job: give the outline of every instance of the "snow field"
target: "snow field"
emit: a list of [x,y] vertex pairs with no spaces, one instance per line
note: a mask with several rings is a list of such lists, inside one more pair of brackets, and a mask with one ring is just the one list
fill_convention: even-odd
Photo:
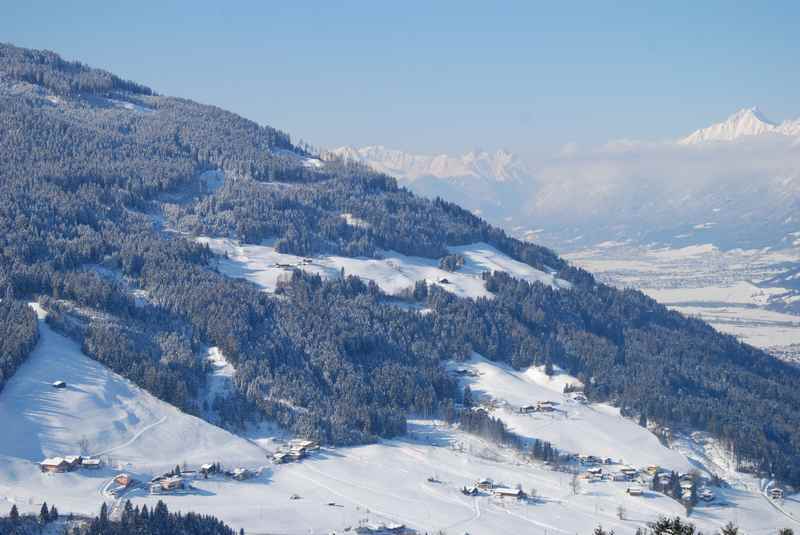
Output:
[[303,257],[279,253],[271,245],[244,245],[230,239],[201,237],[197,241],[206,244],[217,254],[227,254],[229,258],[218,260],[218,267],[221,272],[231,277],[244,278],[270,291],[275,291],[279,278],[289,276],[291,267],[328,278],[338,276],[343,268],[345,274],[356,275],[365,280],[374,281],[382,290],[391,295],[395,295],[413,286],[416,281],[423,280],[436,284],[460,297],[493,297],[485,288],[480,275],[485,271],[506,271],[518,278],[532,282],[540,282],[558,287],[569,287],[569,283],[510,258],[488,244],[479,243],[449,248],[452,252],[465,256],[465,265],[455,273],[438,268],[438,260],[404,255],[391,251],[383,252],[383,259],[354,258],[335,256],[316,256],[305,261]]

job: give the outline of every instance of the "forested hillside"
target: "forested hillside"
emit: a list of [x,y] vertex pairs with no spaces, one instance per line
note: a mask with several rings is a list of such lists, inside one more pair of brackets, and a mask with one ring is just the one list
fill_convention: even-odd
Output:
[[[697,321],[673,313],[638,292],[608,288],[543,247],[517,241],[454,204],[417,198],[388,177],[349,162],[322,162],[292,144],[288,135],[213,107],[158,95],[144,87],[45,53],[1,45],[0,54],[0,292],[14,317],[25,317],[24,308],[12,300],[44,299],[56,326],[80,340],[86,353],[185,411],[201,414],[198,392],[207,377],[207,364],[196,356],[208,345],[218,346],[237,369],[234,394],[217,402],[229,425],[239,425],[249,418],[268,417],[298,433],[346,445],[403,433],[408,414],[434,414],[452,407],[462,396],[441,363],[470,356],[473,351],[520,368],[535,364],[558,364],[587,381],[591,398],[615,402],[626,412],[676,427],[707,429],[725,440],[741,459],[800,483],[800,396],[795,388],[800,372]],[[447,256],[447,247],[485,241],[512,257],[572,283],[570,290],[517,281],[502,273],[484,275],[494,299],[463,299],[420,283],[407,296],[433,310],[427,316],[396,305],[373,284],[348,276],[328,281],[298,272],[272,296],[246,282],[228,279],[214,270],[209,249],[191,241],[194,234],[234,237],[249,243],[273,237],[280,252],[376,256],[386,249],[437,259]],[[19,363],[31,346],[23,328],[19,348],[4,361]],[[219,188],[207,183],[205,171],[223,172],[225,180]],[[350,225],[342,214],[351,214],[364,224]]]
[[33,348],[37,340],[37,321],[33,310],[23,303],[8,297],[0,302],[0,390]]

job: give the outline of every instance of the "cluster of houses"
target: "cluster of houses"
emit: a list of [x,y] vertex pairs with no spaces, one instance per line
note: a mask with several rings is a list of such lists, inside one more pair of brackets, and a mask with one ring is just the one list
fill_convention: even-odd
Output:
[[99,469],[102,464],[100,458],[84,457],[80,455],[70,455],[70,456],[46,458],[39,463],[42,473],[61,473],[74,471],[80,468],[89,469]]
[[[627,466],[624,466],[615,471],[606,471],[600,466],[595,465],[587,468],[582,477],[590,482],[596,482],[609,480],[618,482],[633,481],[638,477],[639,471],[635,468]],[[603,463],[607,465],[611,463]]]
[[308,456],[311,452],[319,449],[319,443],[311,440],[291,440],[287,449],[280,450],[273,454],[272,459],[275,464],[282,464],[292,462],[296,462],[301,460]]
[[212,475],[217,474],[239,481],[247,480],[253,477],[254,473],[249,469],[242,467],[238,467],[231,470],[223,470],[219,463],[207,463],[200,466],[199,471],[189,470],[175,471],[162,474],[151,479],[149,489],[151,494],[160,494],[171,493],[187,489],[191,487],[189,481],[200,477],[207,478]]
[[538,401],[532,405],[526,405],[519,408],[519,412],[522,414],[526,414],[542,412],[552,412],[556,410],[556,406],[560,403],[553,401]]
[[313,260],[310,258],[302,258],[297,262],[293,264],[289,263],[280,263],[278,262],[274,263],[273,267],[283,269],[292,269],[296,267],[304,266],[312,264]]
[[462,493],[468,496],[478,496],[484,494],[488,494],[500,498],[512,498],[520,500],[526,498],[525,492],[521,489],[517,488],[513,488],[497,485],[490,479],[486,478],[476,481],[472,486],[463,488]]
[[[632,482],[637,481],[642,482],[640,475],[651,478],[655,482],[662,486],[669,485],[672,481],[672,472],[662,471],[657,465],[650,465],[641,471],[636,468],[628,466],[623,466],[613,471],[604,469],[602,465],[610,465],[615,464],[611,458],[601,458],[590,455],[579,455],[578,459],[581,465],[588,466],[581,477],[589,482],[611,481],[620,482]],[[677,476],[681,488],[680,499],[687,502],[692,499],[692,490],[695,486],[694,475],[686,473],[682,473]],[[697,497],[704,501],[709,502],[715,499],[714,493],[706,485],[697,489]],[[641,486],[630,486],[626,489],[626,493],[632,496],[642,496],[644,491]]]

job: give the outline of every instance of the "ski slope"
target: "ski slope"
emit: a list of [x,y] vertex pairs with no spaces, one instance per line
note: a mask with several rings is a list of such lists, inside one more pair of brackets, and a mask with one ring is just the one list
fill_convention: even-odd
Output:
[[356,275],[365,280],[374,281],[386,294],[395,295],[413,286],[416,281],[423,280],[440,285],[444,289],[460,297],[478,298],[483,297],[491,298],[492,294],[485,289],[481,274],[486,271],[505,271],[518,278],[532,282],[539,282],[561,288],[569,288],[569,283],[509,257],[488,244],[482,242],[449,248],[451,252],[464,255],[465,265],[455,273],[438,268],[438,260],[405,255],[392,251],[383,252],[381,259],[344,257],[340,256],[315,256],[304,261],[303,257],[279,253],[270,245],[246,245],[231,239],[200,237],[198,241],[209,246],[215,253],[228,256],[218,261],[218,269],[226,275],[249,280],[269,291],[274,291],[280,278],[289,276],[292,269],[299,269],[328,278],[338,276],[343,269],[345,274]]

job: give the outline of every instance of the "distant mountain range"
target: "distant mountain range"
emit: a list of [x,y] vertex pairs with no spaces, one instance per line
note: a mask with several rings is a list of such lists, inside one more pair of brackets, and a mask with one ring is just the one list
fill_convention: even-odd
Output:
[[758,136],[766,134],[775,134],[789,136],[800,137],[800,119],[790,120],[777,124],[764,117],[757,107],[740,110],[723,121],[698,130],[678,141],[682,144],[687,145],[698,144],[713,141],[731,141],[748,136]]
[[433,155],[419,155],[391,149],[379,145],[360,148],[342,147],[332,150],[333,154],[351,160],[367,163],[377,170],[390,174],[404,180],[411,181],[426,177],[432,177],[449,179],[456,178],[469,178],[486,179],[498,182],[510,182],[528,179],[530,172],[525,163],[517,156],[504,150],[491,153],[477,149],[460,156],[454,156],[445,154]]
[[331,154],[364,163],[395,178],[418,194],[455,201],[524,238],[535,239],[564,251],[608,240],[629,240],[640,243],[679,246],[710,242],[722,248],[797,247],[800,222],[795,214],[800,212],[800,119],[778,123],[767,120],[757,108],[745,108],[724,120],[675,140],[658,143],[626,141],[578,151],[567,151],[532,165],[508,151],[474,151],[461,155],[418,155],[380,146],[335,148]]

